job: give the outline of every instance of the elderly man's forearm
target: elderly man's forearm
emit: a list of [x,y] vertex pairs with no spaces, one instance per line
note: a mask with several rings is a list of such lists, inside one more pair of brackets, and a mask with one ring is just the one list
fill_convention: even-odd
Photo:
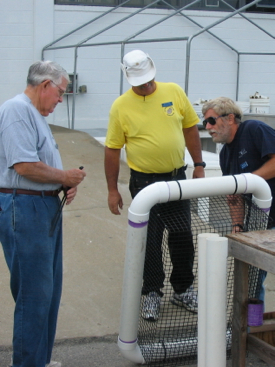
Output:
[[65,171],[51,167],[44,163],[40,161],[41,162],[24,162],[15,164],[14,167],[15,171],[20,175],[34,182],[42,183],[46,183],[59,184],[70,187],[74,187],[78,185],[82,181],[86,175],[85,171],[77,169],[73,169]]

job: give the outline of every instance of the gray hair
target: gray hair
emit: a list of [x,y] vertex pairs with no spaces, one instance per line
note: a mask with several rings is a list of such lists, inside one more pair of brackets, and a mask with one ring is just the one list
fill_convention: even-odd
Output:
[[209,109],[213,109],[218,115],[233,114],[235,115],[235,121],[240,124],[243,114],[241,108],[232,100],[230,98],[224,97],[219,97],[217,98],[209,101],[203,104],[202,109],[203,116]]
[[54,82],[55,84],[59,85],[62,81],[62,77],[66,79],[69,83],[69,78],[68,74],[65,69],[64,69],[58,64],[54,62],[50,61],[38,61],[36,62],[30,66],[28,73],[27,80],[27,84],[29,85],[36,86],[46,80],[50,80]]

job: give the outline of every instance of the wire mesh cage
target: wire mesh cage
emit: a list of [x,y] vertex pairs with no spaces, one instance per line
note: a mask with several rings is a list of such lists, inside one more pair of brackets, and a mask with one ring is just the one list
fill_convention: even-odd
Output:
[[[198,263],[197,238],[200,233],[216,233],[222,236],[227,236],[236,227],[242,231],[265,230],[269,220],[268,216],[252,202],[250,195],[226,195],[171,202],[163,204],[157,204],[151,209],[148,229],[142,293],[138,332],[138,344],[147,365],[160,366],[182,366],[194,363],[197,359],[198,332],[197,313],[198,274]],[[234,265],[233,258],[228,257],[227,276],[227,329],[226,333],[227,357],[230,358],[233,297],[233,285]],[[249,298],[258,298],[261,291],[262,279],[265,273],[259,269],[250,266],[249,273]],[[152,309],[158,311],[152,313]]]

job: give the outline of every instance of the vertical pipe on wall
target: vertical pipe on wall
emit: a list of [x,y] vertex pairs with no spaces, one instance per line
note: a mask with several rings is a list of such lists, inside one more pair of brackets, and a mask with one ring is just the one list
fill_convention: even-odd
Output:
[[77,66],[78,48],[79,47],[75,47],[74,60],[74,76],[73,93],[72,110],[72,120],[71,127],[74,131],[75,123],[75,111],[76,93],[77,93],[76,86],[76,80]]
[[239,84],[240,80],[239,82],[240,74],[240,54],[238,51],[237,56],[237,73],[236,88],[236,101],[238,101],[239,97]]
[[[123,72],[124,71],[120,70],[120,95],[124,94],[123,93]],[[123,63],[123,59],[125,51],[125,43],[121,43],[121,63]]]
[[191,45],[192,37],[189,37],[189,38],[186,44],[186,58],[185,75],[185,91],[186,95],[188,95],[189,81],[190,65],[191,49]]

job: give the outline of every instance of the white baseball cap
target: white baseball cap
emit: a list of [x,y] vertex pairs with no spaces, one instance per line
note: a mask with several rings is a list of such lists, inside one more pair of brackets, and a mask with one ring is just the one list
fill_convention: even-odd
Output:
[[138,86],[146,83],[150,81],[155,78],[156,73],[156,69],[153,60],[149,56],[149,55],[140,50],[133,50],[125,55],[123,59],[123,63],[121,64],[121,68],[128,82],[133,86]]

